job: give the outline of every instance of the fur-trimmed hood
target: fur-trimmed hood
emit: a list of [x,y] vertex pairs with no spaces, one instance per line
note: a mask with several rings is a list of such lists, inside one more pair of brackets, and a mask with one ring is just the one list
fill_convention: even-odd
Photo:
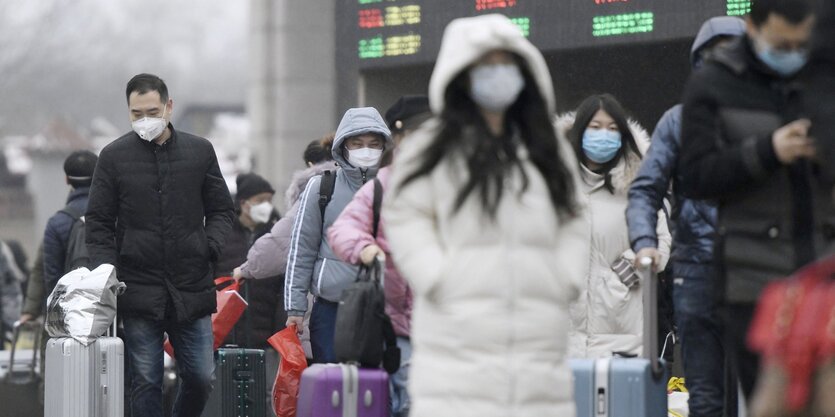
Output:
[[335,171],[339,168],[335,161],[329,160],[318,164],[303,170],[299,170],[293,173],[290,184],[284,195],[285,213],[287,213],[295,203],[304,191],[309,180],[314,176],[321,175],[324,171],[329,170]]
[[[632,119],[628,119],[629,127],[641,155],[637,155],[629,149],[621,160],[611,171],[612,184],[618,194],[622,193],[626,194],[640,167],[643,157],[646,153],[650,145],[651,138],[648,132],[636,121]],[[555,126],[560,139],[570,143],[569,132],[573,127],[575,122],[575,112],[571,112],[555,117]]]

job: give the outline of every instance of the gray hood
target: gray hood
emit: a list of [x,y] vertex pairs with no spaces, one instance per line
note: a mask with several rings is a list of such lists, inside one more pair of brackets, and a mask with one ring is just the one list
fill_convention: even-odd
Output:
[[368,133],[379,134],[385,138],[385,147],[389,149],[394,146],[389,129],[378,112],[372,108],[353,108],[346,112],[337,130],[332,150],[333,157],[341,168],[337,170],[332,196],[323,213],[319,205],[322,176],[314,176],[309,180],[299,201],[299,207],[291,234],[285,278],[285,308],[291,316],[301,316],[308,307],[307,296],[309,292],[326,300],[338,302],[344,289],[348,288],[356,279],[358,270],[357,266],[342,261],[333,251],[326,238],[328,228],[333,224],[365,181],[373,179],[378,171],[378,167],[362,169],[351,166],[343,155],[342,145],[347,138]]
[[[376,109],[369,107],[362,108],[350,108],[344,115],[337,129],[332,148],[332,156],[352,183],[356,181],[355,185],[362,185],[362,172],[360,168],[354,167],[346,160],[343,154],[342,145],[347,138],[369,133],[377,134],[385,137],[385,149],[391,149],[394,145],[390,131],[381,115]],[[366,177],[370,178],[376,175],[377,167],[365,169]]]
[[714,39],[721,36],[742,36],[745,32],[745,24],[743,20],[737,17],[725,16],[719,16],[707,20],[701,27],[691,48],[691,65],[696,66],[700,60],[699,54],[704,47]]

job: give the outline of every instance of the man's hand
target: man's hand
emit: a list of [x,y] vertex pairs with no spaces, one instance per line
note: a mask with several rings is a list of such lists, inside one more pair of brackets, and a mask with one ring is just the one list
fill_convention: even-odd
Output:
[[636,255],[633,265],[636,269],[640,269],[640,260],[646,257],[652,259],[652,264],[653,270],[657,270],[657,269],[661,262],[661,254],[657,248],[647,247],[640,250]]
[[372,244],[367,246],[361,251],[360,255],[360,259],[363,264],[367,265],[371,265],[378,256],[381,260],[385,260],[385,255],[383,251],[377,244]]
[[296,325],[297,334],[300,335],[303,333],[304,323],[304,316],[289,316],[286,323],[286,326],[289,327],[292,325]]
[[814,159],[816,155],[815,141],[807,136],[812,123],[807,119],[801,119],[790,123],[776,130],[772,136],[772,143],[776,155],[779,161],[784,165],[788,165],[799,159],[804,158]]

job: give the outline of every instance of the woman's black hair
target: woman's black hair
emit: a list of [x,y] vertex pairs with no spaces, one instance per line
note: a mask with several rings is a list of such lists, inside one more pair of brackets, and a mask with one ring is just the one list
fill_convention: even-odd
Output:
[[[440,117],[441,126],[416,170],[407,176],[403,183],[405,185],[433,171],[442,159],[452,154],[461,155],[466,161],[469,177],[456,198],[454,212],[459,211],[471,193],[477,191],[486,213],[495,218],[504,190],[504,181],[521,163],[517,156],[518,139],[527,149],[530,160],[541,173],[547,185],[556,214],[562,219],[573,217],[577,212],[572,174],[561,158],[556,134],[544,99],[533,76],[522,59],[514,54],[525,81],[525,86],[514,104],[507,110],[505,134],[498,139],[493,136],[478,108],[471,98],[469,92],[469,71],[463,70],[449,85],[444,94],[445,105]],[[527,190],[529,180],[523,169],[523,191]]]
[[751,5],[751,9],[749,15],[752,21],[757,27],[761,27],[769,18],[773,14],[780,16],[793,25],[797,25],[801,23],[815,12],[816,2],[813,0],[754,0]]
[[325,142],[329,139],[331,145],[333,141],[331,134],[330,139],[327,134],[325,137],[311,141],[306,148],[303,154],[304,163],[315,165],[332,159],[331,150],[330,146],[325,146]]
[[615,122],[621,135],[621,143],[626,145],[621,147],[613,159],[603,164],[597,172],[604,175],[606,188],[612,193],[614,193],[610,171],[624,158],[626,150],[630,150],[640,157],[641,153],[630,128],[626,112],[622,106],[615,97],[609,94],[592,95],[585,99],[577,108],[573,126],[568,133],[568,137],[575,151],[578,160],[581,164],[587,159],[582,148],[583,135],[597,112],[601,110],[605,111]]

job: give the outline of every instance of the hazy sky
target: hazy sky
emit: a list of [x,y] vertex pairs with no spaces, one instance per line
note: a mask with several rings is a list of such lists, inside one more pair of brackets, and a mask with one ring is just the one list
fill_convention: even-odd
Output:
[[152,71],[166,80],[172,97],[180,110],[189,103],[244,104],[247,72],[248,0],[46,0],[28,1],[0,0],[0,123],[0,134],[30,134],[38,131],[52,118],[60,115],[86,128],[95,117],[103,116],[125,132],[129,129],[124,93],[125,84],[133,74]]

